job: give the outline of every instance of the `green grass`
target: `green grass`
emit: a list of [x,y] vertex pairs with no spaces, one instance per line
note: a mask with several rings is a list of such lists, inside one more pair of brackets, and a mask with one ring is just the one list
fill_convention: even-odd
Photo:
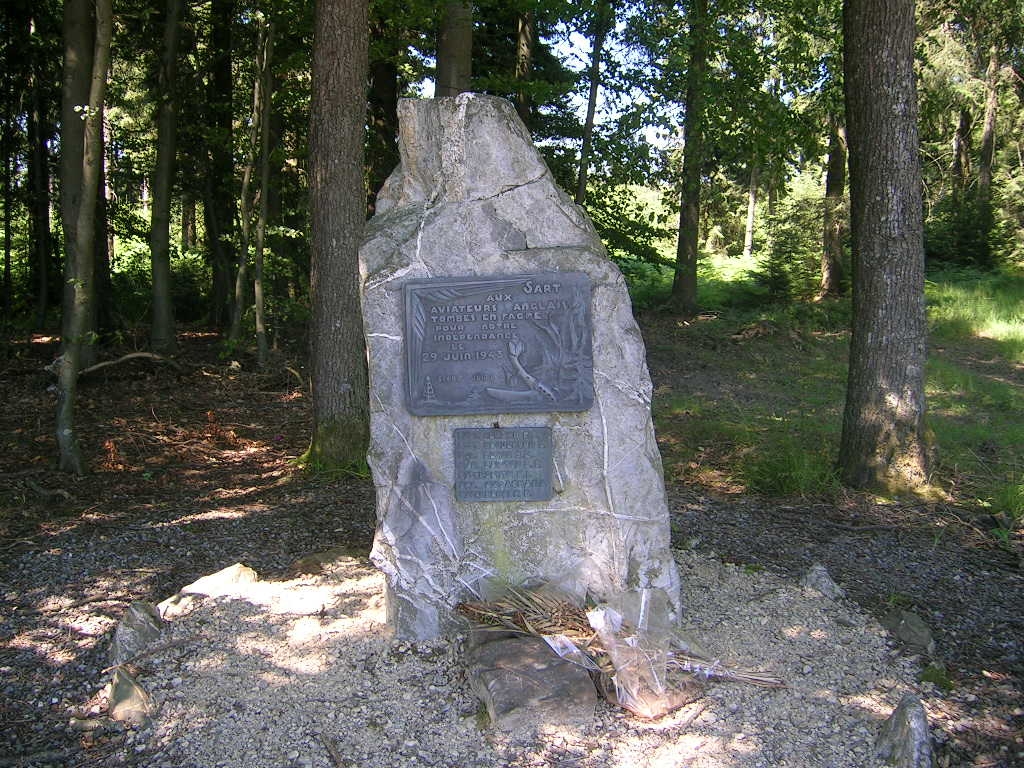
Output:
[[[654,400],[655,418],[668,476],[725,493],[754,492],[771,496],[833,497],[841,491],[835,470],[845,393],[850,302],[759,304],[746,274],[733,263],[720,270],[708,268],[701,289],[706,314],[686,322],[663,316],[647,317],[649,352],[660,386]],[[931,274],[927,289],[932,349],[927,370],[928,427],[934,436],[938,456],[932,479],[934,487],[945,492],[952,501],[994,518],[997,532],[1011,533],[1024,523],[1024,274],[985,274],[961,271]],[[756,325],[766,332],[736,339],[739,332]]]
[[926,287],[929,309],[930,330],[935,342],[973,340],[987,340],[997,349],[1000,356],[1013,363],[1024,363],[1024,274],[1010,272],[982,273],[971,270],[946,270],[931,275]]

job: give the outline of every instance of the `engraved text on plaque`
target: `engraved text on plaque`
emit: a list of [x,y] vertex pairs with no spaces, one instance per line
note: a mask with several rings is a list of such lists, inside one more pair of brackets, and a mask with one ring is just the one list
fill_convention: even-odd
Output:
[[552,430],[548,427],[510,427],[506,428],[462,428],[454,430],[455,495],[459,501],[544,501],[552,498]]
[[577,272],[551,272],[476,278],[436,278],[411,281],[405,285],[406,313],[406,382],[408,408],[415,415],[449,415],[483,413],[510,413],[588,410],[593,403],[593,364],[592,360],[589,275]]

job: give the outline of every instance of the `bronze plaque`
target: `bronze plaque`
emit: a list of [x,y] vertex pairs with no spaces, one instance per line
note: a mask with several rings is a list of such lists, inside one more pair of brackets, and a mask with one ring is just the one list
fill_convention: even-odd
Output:
[[445,415],[589,410],[593,401],[593,377],[589,275],[577,272],[549,272],[478,278],[436,278],[411,281],[405,285],[406,323],[406,388],[409,411],[417,415]]
[[454,430],[454,466],[456,499],[460,501],[545,501],[552,498],[552,430],[548,427],[504,427],[500,428],[462,428]]

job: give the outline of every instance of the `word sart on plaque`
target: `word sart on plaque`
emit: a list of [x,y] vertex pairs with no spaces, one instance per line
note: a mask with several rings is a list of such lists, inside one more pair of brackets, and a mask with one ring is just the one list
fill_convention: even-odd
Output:
[[593,369],[590,316],[590,278],[582,272],[547,272],[479,278],[434,278],[409,281],[405,286],[407,399],[410,412],[419,416],[566,411],[587,411],[593,403]]

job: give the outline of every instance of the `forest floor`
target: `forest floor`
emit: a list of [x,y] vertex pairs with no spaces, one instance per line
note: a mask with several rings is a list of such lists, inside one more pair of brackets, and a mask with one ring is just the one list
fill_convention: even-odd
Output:
[[[79,390],[79,428],[90,474],[78,479],[54,472],[53,395],[44,367],[55,356],[56,340],[37,336],[7,341],[0,350],[0,695],[0,764],[104,765],[124,737],[116,732],[75,731],[68,719],[95,703],[112,629],[131,600],[159,601],[197,578],[241,561],[266,578],[283,575],[299,557],[340,546],[365,555],[374,533],[373,488],[367,476],[308,474],[295,465],[310,436],[310,410],[300,362],[281,359],[263,373],[248,359],[224,360],[213,334],[182,334],[182,349],[174,365],[138,358],[86,375]],[[947,680],[921,686],[942,766],[1008,766],[1024,764],[1024,584],[1019,543],[999,544],[970,511],[937,501],[887,502],[856,494],[830,499],[757,497],[729,483],[710,483],[670,469],[668,487],[675,546],[713,552],[723,560],[795,577],[819,562],[861,607],[879,617],[895,606],[918,612],[936,636],[935,662],[943,663]],[[643,325],[658,341],[650,360],[655,389],[698,391],[711,407],[723,391],[734,401],[771,395],[693,357],[686,343],[665,343],[674,336],[671,322],[654,317]]]

